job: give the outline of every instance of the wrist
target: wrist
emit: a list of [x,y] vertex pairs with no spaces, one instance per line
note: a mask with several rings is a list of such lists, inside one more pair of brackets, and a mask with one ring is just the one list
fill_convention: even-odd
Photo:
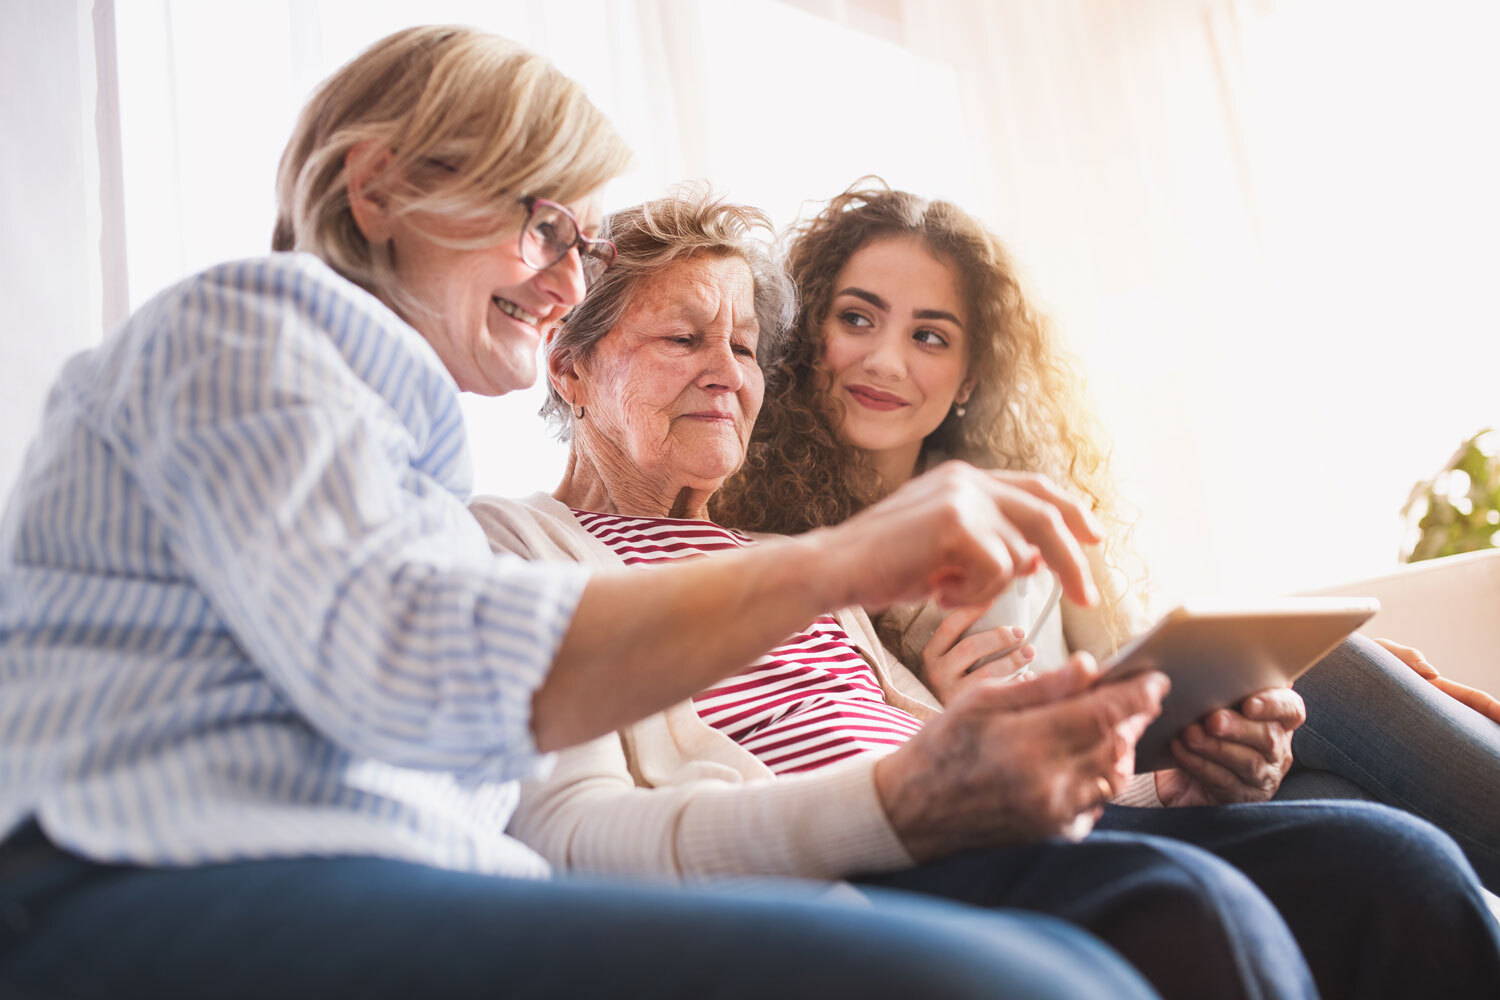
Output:
[[952,834],[933,822],[936,804],[924,790],[928,782],[912,781],[906,758],[906,747],[882,758],[874,767],[874,780],[877,797],[889,823],[902,845],[916,863],[933,860],[953,852],[963,846],[954,843]]
[[779,561],[786,571],[785,581],[788,586],[804,590],[808,601],[816,607],[815,615],[862,605],[860,583],[852,569],[848,549],[838,543],[838,529],[825,527],[787,538],[783,543],[785,550]]

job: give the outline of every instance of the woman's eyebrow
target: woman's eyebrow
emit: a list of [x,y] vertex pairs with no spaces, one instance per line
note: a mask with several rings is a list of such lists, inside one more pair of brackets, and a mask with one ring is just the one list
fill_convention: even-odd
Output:
[[949,321],[961,329],[963,329],[963,324],[956,315],[948,311],[935,309],[923,309],[914,311],[913,317],[917,319],[921,319],[944,320]]
[[[840,290],[836,295],[850,295],[865,301],[882,311],[888,312],[890,308],[889,303],[878,294],[855,286],[850,286]],[[940,320],[946,320],[963,329],[963,324],[956,315],[946,310],[934,309],[921,309],[913,311],[913,318],[917,319]]]
[[889,305],[885,299],[873,292],[853,286],[849,286],[839,291],[835,295],[851,295],[865,301],[883,311],[889,311]]

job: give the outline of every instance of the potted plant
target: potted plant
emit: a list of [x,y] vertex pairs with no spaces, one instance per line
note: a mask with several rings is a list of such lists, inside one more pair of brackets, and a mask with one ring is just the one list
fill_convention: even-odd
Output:
[[1500,547],[1500,433],[1486,428],[1463,443],[1444,467],[1430,479],[1415,485],[1402,512],[1408,528],[1407,544],[1403,552],[1403,561],[1412,562],[1461,553]]

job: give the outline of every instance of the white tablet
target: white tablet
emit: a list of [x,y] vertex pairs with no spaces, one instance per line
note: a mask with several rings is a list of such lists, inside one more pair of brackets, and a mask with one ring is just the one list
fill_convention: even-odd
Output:
[[1379,602],[1371,597],[1286,598],[1257,605],[1196,602],[1177,607],[1147,632],[1135,638],[1104,665],[1102,683],[1154,669],[1167,673],[1173,683],[1160,715],[1146,730],[1137,746],[1136,773],[1177,766],[1169,744],[1183,729],[1217,708],[1232,707],[1259,690],[1288,684],[1324,656],[1379,610]]

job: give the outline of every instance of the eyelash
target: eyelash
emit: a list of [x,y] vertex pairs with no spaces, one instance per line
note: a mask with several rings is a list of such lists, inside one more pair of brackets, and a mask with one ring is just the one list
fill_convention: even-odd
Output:
[[[925,346],[934,346],[949,347],[951,343],[948,337],[934,328],[921,328],[914,333],[913,338],[916,342]],[[862,330],[873,328],[874,324],[869,317],[855,310],[847,310],[839,314],[840,321],[851,327]],[[936,340],[936,345],[930,340],[918,339],[923,335],[928,335]]]
[[[696,338],[688,335],[681,335],[666,338],[673,343],[682,346],[691,346]],[[742,355],[753,360],[756,356],[755,351],[751,348],[745,345],[734,345],[732,349],[735,353]]]
[[921,328],[913,336],[913,340],[924,334],[930,335],[938,343],[934,344],[930,341],[917,340],[927,346],[938,346],[947,347],[950,343],[947,337],[938,331],[930,328]]

